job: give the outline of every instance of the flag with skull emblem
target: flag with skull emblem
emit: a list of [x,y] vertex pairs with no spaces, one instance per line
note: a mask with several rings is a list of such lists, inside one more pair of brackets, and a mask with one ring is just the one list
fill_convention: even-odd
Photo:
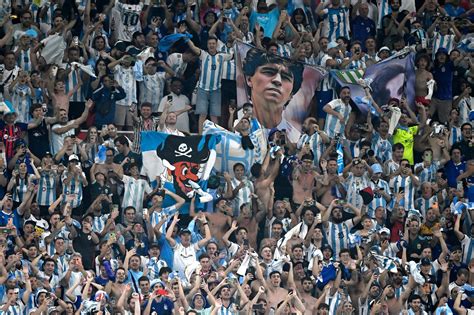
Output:
[[[141,141],[141,145],[143,160],[142,174],[146,175],[150,180],[154,184],[160,183],[162,187],[171,191],[184,198],[188,202],[194,197],[196,197],[196,202],[204,203],[212,200],[212,197],[206,192],[208,179],[216,158],[216,152],[215,147],[220,141],[220,136],[216,135],[194,136],[188,136],[184,137],[171,135],[159,132],[142,132]],[[167,195],[164,201],[163,207],[171,206],[176,202]],[[182,213],[188,213],[188,205],[179,210]]]

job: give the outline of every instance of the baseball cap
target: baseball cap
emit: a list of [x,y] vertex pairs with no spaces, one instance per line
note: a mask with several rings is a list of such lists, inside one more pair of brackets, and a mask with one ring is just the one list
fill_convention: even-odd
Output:
[[70,162],[76,160],[74,161],[79,161],[79,159],[77,155],[75,154],[73,154],[69,156],[68,161]]
[[388,228],[384,227],[385,228],[381,228],[378,232],[379,234],[384,233],[388,234],[389,235],[391,234],[390,230]]
[[186,233],[191,234],[191,232],[188,228],[184,228],[180,230],[179,235],[185,234]]
[[383,51],[387,51],[390,52],[390,49],[386,46],[384,46],[380,48],[378,52],[379,53]]
[[439,53],[444,53],[444,54],[448,55],[448,50],[446,48],[442,47],[438,49],[436,53],[436,55],[441,54]]
[[376,163],[377,164],[374,164],[371,166],[373,173],[382,173],[382,168],[380,164]]
[[426,257],[425,257],[421,259],[420,264],[423,266],[431,265],[431,261]]

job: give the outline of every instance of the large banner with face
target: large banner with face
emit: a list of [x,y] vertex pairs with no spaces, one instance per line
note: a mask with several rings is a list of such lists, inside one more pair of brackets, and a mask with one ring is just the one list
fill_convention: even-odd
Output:
[[237,95],[238,109],[246,103],[252,103],[254,116],[265,129],[277,128],[281,130],[285,129],[290,141],[297,142],[303,121],[308,117],[311,111],[311,103],[317,86],[326,73],[323,69],[287,59],[264,52],[244,43],[238,42],[236,47]]
[[[182,137],[159,132],[150,132],[141,132],[141,148],[143,159],[143,164],[142,173],[146,175],[152,182],[160,182],[163,187],[175,193],[189,202],[194,196],[197,202],[205,203],[211,201],[212,197],[206,192],[208,178],[216,160],[216,146],[221,140],[219,135],[192,136]],[[167,197],[164,201],[163,207],[168,207],[176,202]],[[189,213],[188,202],[184,207],[180,209],[180,213]]]
[[339,87],[348,85],[351,89],[351,95],[352,99],[362,113],[367,113],[370,108],[373,114],[377,115],[366,97],[362,86],[359,84],[361,79],[371,88],[373,100],[380,106],[387,104],[390,98],[395,98],[400,99],[405,96],[408,104],[415,108],[415,69],[414,65],[415,53],[408,51],[402,51],[387,59],[368,67],[365,71],[361,70],[331,70],[330,75],[331,77]]

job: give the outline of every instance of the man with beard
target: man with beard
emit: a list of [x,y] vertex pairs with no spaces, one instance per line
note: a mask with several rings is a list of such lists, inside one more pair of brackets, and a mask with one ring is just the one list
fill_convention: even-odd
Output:
[[321,301],[321,297],[325,298],[325,291],[322,293],[319,299],[317,299],[312,296],[314,288],[313,280],[309,277],[305,277],[301,279],[301,283],[302,285],[301,289],[298,289],[298,293],[304,306],[305,306],[305,315],[315,314],[318,307]]
[[400,13],[401,0],[391,0],[390,5],[391,13],[386,15],[382,18],[383,34],[384,41],[383,42],[384,46],[391,46],[392,40],[393,37],[400,34],[409,34],[410,24],[409,20],[411,16],[408,11],[404,10]]
[[373,272],[368,283],[366,283],[364,288],[360,296],[359,295],[359,300],[358,304],[361,312],[360,314],[364,314],[365,315],[370,314],[370,310],[373,303],[381,294],[381,289],[380,285],[377,280],[378,280],[379,275]]
[[[323,183],[322,181],[317,181],[316,188],[315,192],[317,197],[320,198],[322,204],[326,206],[330,204],[335,198],[333,193],[333,189],[335,189],[341,193],[345,193],[345,189],[343,183],[343,178],[338,175],[337,170],[338,169],[337,160],[334,158],[328,158],[326,169],[327,173],[327,183]],[[323,172],[324,175],[324,169]]]
[[297,144],[297,148],[301,150],[306,147],[311,150],[314,157],[313,161],[315,166],[319,166],[319,161],[325,149],[325,145],[331,141],[324,131],[319,130],[319,127],[316,119],[312,117],[309,117],[304,120],[302,127],[302,134],[299,139]]
[[[348,203],[341,202],[337,199],[334,199],[329,206],[329,207],[322,212],[321,220],[323,223],[324,228],[327,233],[327,237],[330,247],[338,254],[343,248],[348,248],[349,236],[349,232],[351,228],[359,223],[361,218],[361,210]],[[354,218],[346,220],[343,219],[343,208],[345,207],[351,209],[355,216]]]
[[68,110],[60,109],[58,112],[58,123],[54,124],[51,128],[51,145],[52,153],[55,154],[59,152],[63,146],[64,140],[67,136],[75,135],[75,129],[85,122],[88,116],[90,110],[93,104],[92,100],[87,100],[85,108],[81,116],[77,119],[69,121],[68,114]]
[[[177,116],[176,127],[180,131],[189,133],[190,129],[189,122],[189,116],[187,112],[190,108],[191,103],[189,99],[183,92],[183,81],[177,77],[173,77],[170,82],[170,93],[162,98],[159,104],[158,113],[162,113],[167,105],[168,99],[172,99],[172,104],[168,111],[171,112],[175,112]],[[184,59],[184,53],[183,56]]]
[[333,138],[337,136],[343,136],[345,133],[345,127],[348,121],[351,114],[352,109],[350,104],[351,96],[351,92],[349,86],[345,86],[341,88],[339,95],[339,99],[332,100],[323,107],[323,111],[327,113],[328,115],[325,121],[325,126],[324,130],[328,137]]
[[[283,57],[288,58],[292,57],[292,54],[299,43],[300,39],[299,32],[295,29],[294,25],[290,21],[290,17],[287,12],[288,11],[282,10],[277,25],[273,32],[272,38],[278,45],[278,55]],[[288,37],[291,38],[291,42],[287,42],[286,30],[287,26],[291,32],[291,36]]]

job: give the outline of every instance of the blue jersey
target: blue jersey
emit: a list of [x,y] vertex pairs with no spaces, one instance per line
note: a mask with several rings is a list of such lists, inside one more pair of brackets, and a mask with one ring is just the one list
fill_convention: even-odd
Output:
[[250,30],[254,30],[255,25],[258,21],[258,23],[264,30],[264,36],[267,37],[272,38],[274,30],[277,26],[280,13],[279,12],[278,8],[275,8],[269,12],[265,13],[259,13],[255,11],[252,11],[250,17]]

